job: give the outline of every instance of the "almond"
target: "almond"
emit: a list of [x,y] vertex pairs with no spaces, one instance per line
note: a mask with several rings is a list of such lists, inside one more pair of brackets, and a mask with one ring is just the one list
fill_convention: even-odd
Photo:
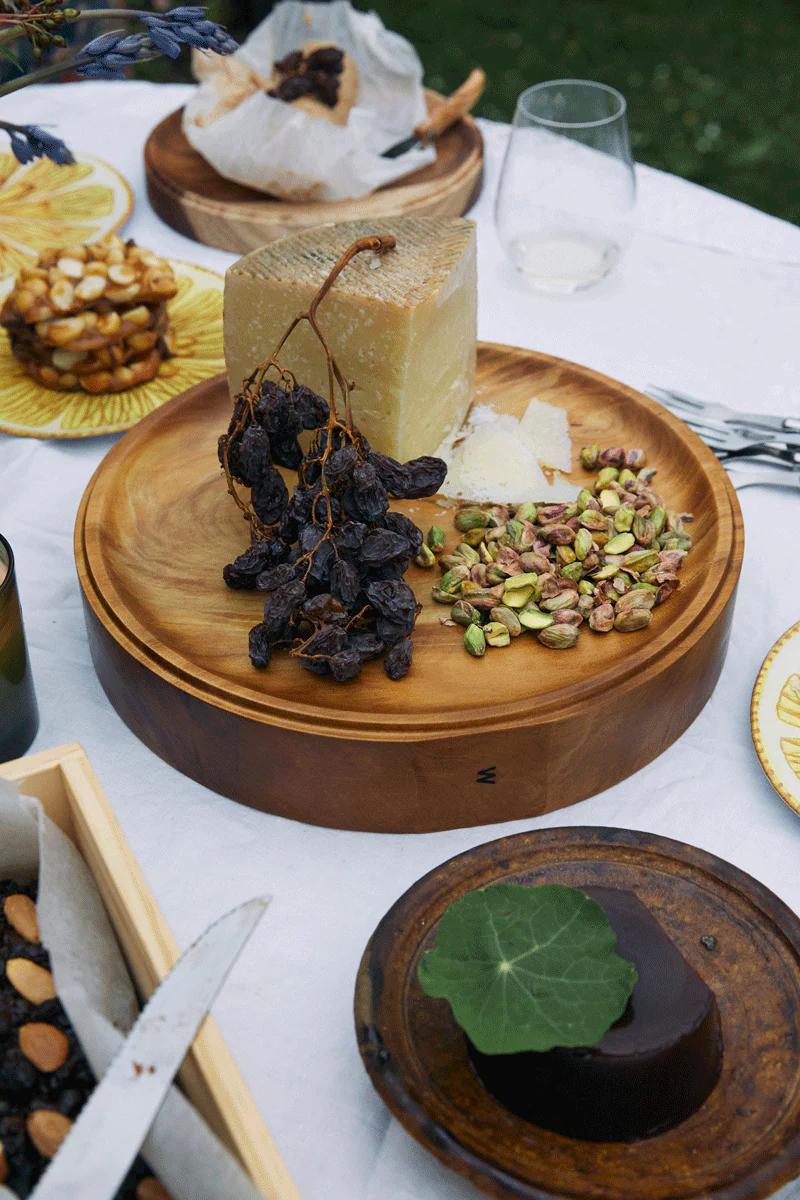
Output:
[[152,282],[152,292],[157,296],[169,298],[173,297],[177,291],[177,286],[173,276],[162,275],[155,278]]
[[69,1051],[69,1043],[65,1034],[51,1024],[42,1022],[28,1022],[19,1027],[18,1040],[21,1052],[40,1071],[50,1073],[59,1069],[66,1061]]
[[17,311],[24,316],[33,306],[36,302],[36,297],[29,288],[20,288],[15,292],[14,301]]
[[57,267],[66,277],[77,280],[82,279],[85,269],[83,262],[73,257],[65,256],[58,259],[57,263]]
[[171,1196],[159,1181],[154,1176],[147,1176],[138,1183],[135,1194],[136,1200],[172,1200]]
[[148,330],[130,335],[126,340],[126,346],[137,353],[142,353],[152,349],[158,339],[157,332],[150,330]]
[[98,275],[106,278],[108,269],[105,263],[106,262],[98,261],[87,263],[85,271],[86,277]]
[[135,325],[143,328],[147,328],[151,321],[151,314],[149,309],[144,305],[140,305],[123,313],[123,319]]
[[63,249],[63,256],[71,259],[75,259],[83,263],[87,262],[88,256],[88,247],[84,244],[77,243],[68,246]]
[[72,1127],[72,1122],[69,1117],[55,1110],[45,1109],[37,1109],[27,1117],[26,1124],[27,1133],[34,1146],[43,1157],[50,1159],[54,1157]]
[[62,350],[54,350],[51,357],[52,365],[62,371],[71,371],[75,366],[86,358],[86,352]]
[[111,337],[115,335],[119,332],[121,324],[121,319],[119,313],[112,311],[101,315],[98,319],[97,326],[98,332],[103,336]]
[[50,291],[50,302],[57,311],[62,312],[67,312],[75,305],[75,291],[73,285],[66,279],[62,279],[52,284]]
[[65,345],[79,337],[84,331],[86,323],[82,315],[54,320],[46,325],[45,337],[59,347]]
[[59,385],[61,389],[72,390],[78,389],[80,385],[80,381],[77,374],[70,372],[66,372],[59,376]]
[[136,273],[130,266],[123,264],[113,264],[109,267],[108,276],[112,282],[121,286],[125,287],[135,282],[136,278]]
[[113,373],[113,381],[115,388],[127,388],[132,386],[135,382],[135,375],[129,366],[118,366]]
[[56,993],[51,972],[47,969],[26,958],[11,958],[6,961],[6,977],[16,991],[32,1004],[38,1005],[55,998]]
[[108,371],[97,371],[99,372],[86,373],[81,377],[81,382],[83,389],[93,394],[97,394],[105,392],[112,386],[113,380],[111,373]]
[[56,388],[59,383],[59,376],[57,371],[53,368],[44,364],[39,370],[39,377],[42,383],[47,387]]
[[41,297],[46,295],[48,291],[48,286],[46,280],[42,276],[38,276],[27,281],[26,288],[37,297]]
[[140,290],[138,280],[126,286],[119,286],[115,285],[108,288],[106,292],[107,298],[116,304],[128,303],[134,300],[139,296]]
[[35,903],[27,896],[23,894],[13,894],[5,898],[3,909],[6,919],[19,935],[29,942],[38,944],[40,940],[37,912]]
[[99,298],[104,292],[106,285],[106,280],[104,276],[99,274],[93,273],[80,281],[77,285],[75,290],[75,294],[78,299],[84,302],[91,302]]

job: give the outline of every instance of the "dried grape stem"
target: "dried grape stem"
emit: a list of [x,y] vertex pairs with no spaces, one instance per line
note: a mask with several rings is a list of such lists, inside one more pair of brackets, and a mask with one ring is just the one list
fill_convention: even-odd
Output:
[[[279,383],[287,382],[292,390],[296,385],[296,377],[280,363],[278,357],[297,327],[305,322],[309,325],[320,343],[325,354],[328,377],[329,416],[325,425],[326,445],[320,460],[320,495],[325,498],[327,511],[326,528],[316,545],[298,560],[310,566],[318,549],[330,536],[333,526],[331,499],[325,476],[325,465],[333,447],[333,434],[336,429],[358,448],[360,438],[353,426],[350,397],[354,384],[348,381],[340,369],[316,318],[317,310],[340,274],[357,255],[368,250],[378,255],[397,246],[393,235],[373,235],[359,238],[340,256],[306,310],[294,318],[270,357],[258,365],[246,380],[236,399],[243,401],[241,414],[222,441],[222,465],[228,491],[250,524],[252,537],[256,540],[269,540],[274,537],[276,526],[264,524],[253,509],[252,502],[245,502],[239,494],[230,468],[229,447],[255,420],[254,404],[270,371],[278,372]],[[344,404],[345,416],[344,423],[339,418],[336,399],[337,386]],[[320,496],[314,502],[315,512]]]

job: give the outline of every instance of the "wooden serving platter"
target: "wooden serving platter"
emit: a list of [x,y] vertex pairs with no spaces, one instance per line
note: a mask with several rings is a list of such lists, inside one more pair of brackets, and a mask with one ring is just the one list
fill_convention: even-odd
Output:
[[[655,402],[604,376],[543,354],[491,344],[479,345],[478,400],[520,415],[533,395],[566,408],[576,451],[583,443],[642,445],[660,470],[663,490],[674,509],[695,513],[694,550],[684,566],[681,588],[642,634],[585,635],[571,651],[547,651],[531,636],[475,661],[464,652],[460,631],[440,625],[447,610],[429,599],[436,573],[412,567],[407,578],[424,606],[415,631],[415,662],[408,679],[392,684],[375,662],[347,686],[310,675],[283,654],[261,673],[247,659],[247,632],[260,618],[263,596],[226,589],[220,571],[248,542],[246,526],[225,490],[216,461],[216,440],[227,424],[231,400],[223,377],[198,386],[146,418],[111,450],[89,483],[78,512],[75,548],[93,660],[102,684],[123,719],[150,748],[189,776],[226,795],[280,815],[340,828],[417,832],[533,816],[580,800],[625,778],[667,748],[693,720],[712,692],[723,662],[743,547],[741,516],[735,494],[715,455],[683,424]],[[396,504],[422,527],[452,524],[450,514],[431,499]]]
[[[494,1197],[523,1200],[753,1200],[768,1196],[800,1172],[800,920],[773,893],[736,867],[690,845],[632,830],[575,827],[520,834],[479,846],[439,866],[412,886],[383,918],[366,949],[358,976],[355,1004],[356,1028],[363,1060],[377,1092],[409,1132],[442,1161]],[[464,1035],[454,1021],[448,1003],[425,997],[416,979],[418,958],[431,946],[443,910],[467,892],[498,882],[528,884],[602,885],[632,891],[645,903],[687,960],[715,993],[721,1020],[723,1051],[722,1075],[705,1103],[687,1120],[662,1134],[629,1143],[597,1143],[562,1137],[515,1116],[488,1093],[471,1067]],[[699,940],[709,934],[716,940],[710,950]]]
[[[91,871],[141,998],[147,998],[176,962],[180,952],[81,746],[74,743],[0,764],[0,778],[17,783],[24,794],[38,799],[48,815],[74,843]],[[187,1055],[179,1076],[182,1088],[205,1121],[247,1171],[266,1200],[300,1200],[296,1188],[213,1018],[207,1018]]]
[[[152,206],[162,219],[177,231],[204,244],[243,254],[274,240],[311,227],[343,221],[405,215],[459,217],[472,205],[480,190],[483,165],[483,141],[477,126],[469,116],[461,119],[436,141],[437,161],[365,197],[353,200],[301,204],[282,201],[224,178],[190,145],[182,130],[182,109],[169,115],[149,134],[144,153],[148,195]],[[434,91],[425,92],[430,112],[444,99]]]

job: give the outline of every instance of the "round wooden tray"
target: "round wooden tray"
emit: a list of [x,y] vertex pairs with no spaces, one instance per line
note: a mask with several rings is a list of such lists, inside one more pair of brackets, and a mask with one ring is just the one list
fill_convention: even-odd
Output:
[[[216,459],[216,440],[228,423],[231,402],[222,376],[198,386],[146,418],[111,450],[88,485],[77,518],[75,548],[94,663],[109,698],[135,733],[167,762],[220,793],[275,813],[333,827],[416,832],[527,817],[575,802],[618,782],[659,754],[690,724],[711,694],[723,662],[743,547],[741,513],[726,474],[709,449],[684,424],[652,401],[615,381],[548,355],[482,343],[477,361],[480,401],[520,415],[533,395],[565,407],[574,443],[643,445],[662,472],[664,493],[675,510],[697,513],[692,531],[696,547],[685,563],[680,589],[642,634],[585,635],[570,652],[547,651],[531,636],[475,661],[465,653],[459,631],[439,623],[446,610],[429,599],[434,574],[412,566],[407,578],[424,606],[416,627],[414,669],[402,683],[389,682],[377,662],[347,686],[310,675],[283,654],[264,673],[253,669],[247,656],[247,630],[260,619],[263,596],[225,588],[220,569],[247,545],[246,527],[225,490]],[[443,522],[443,509],[432,499],[396,504],[422,527]]]
[[[148,194],[151,204],[165,222],[183,234],[205,244],[238,253],[250,252],[266,243],[310,227],[342,221],[403,215],[460,216],[470,207],[480,190],[483,165],[483,139],[474,121],[465,116],[436,140],[437,161],[361,199],[303,204],[282,201],[224,178],[190,145],[181,128],[182,110],[177,110],[158,124],[148,137],[144,153]],[[436,92],[426,91],[429,110],[443,99]]]
[[[443,1161],[493,1196],[529,1200],[735,1200],[766,1197],[800,1171],[800,921],[774,894],[734,866],[698,849],[664,838],[628,830],[574,827],[521,834],[485,844],[448,861],[415,883],[384,917],[366,949],[358,976],[355,1005],[357,1035],[364,1063],[378,1093],[410,1133]],[[436,925],[447,906],[466,892],[498,882],[610,886],[633,891],[651,910],[682,953],[716,994],[724,1041],[722,1075],[710,1097],[693,1116],[668,1132],[630,1144],[594,1143],[559,1136],[515,1116],[488,1093],[470,1064],[464,1035],[454,1022],[448,1003],[426,998],[415,977],[419,958],[435,939]],[[712,952],[703,947],[699,938],[710,933],[717,941]]]

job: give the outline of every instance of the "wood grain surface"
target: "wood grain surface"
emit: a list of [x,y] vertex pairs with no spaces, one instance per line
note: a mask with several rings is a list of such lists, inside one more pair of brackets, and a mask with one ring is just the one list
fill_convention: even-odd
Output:
[[[709,449],[676,418],[645,397],[592,371],[537,353],[484,343],[478,350],[478,400],[519,415],[533,395],[566,408],[576,454],[582,443],[642,445],[660,471],[657,484],[673,508],[695,513],[695,549],[687,559],[679,592],[657,611],[647,632],[599,636],[585,630],[573,651],[548,651],[530,636],[475,661],[464,652],[460,631],[440,625],[447,610],[429,599],[436,574],[412,566],[407,578],[424,606],[415,631],[415,660],[411,676],[399,683],[388,682],[378,662],[347,686],[312,676],[281,654],[265,673],[254,670],[247,656],[247,632],[260,618],[263,596],[226,589],[220,571],[247,543],[247,528],[225,490],[216,462],[216,439],[227,423],[230,402],[223,378],[200,385],[144,420],[112,449],[88,485],[77,519],[75,549],[95,667],[112,702],[139,738],[180,770],[228,796],[270,811],[332,826],[380,830],[421,831],[531,816],[584,798],[630,775],[670,745],[705,705],[722,667],[743,546],[740,510],[726,474]],[[430,498],[396,504],[425,530],[432,523],[451,525],[450,514]]]
[[[181,109],[169,115],[150,133],[144,152],[148,194],[152,206],[168,225],[201,243],[238,253],[248,252],[274,240],[314,226],[355,219],[406,215],[461,216],[470,206],[480,190],[483,164],[483,142],[476,124],[468,116],[460,120],[437,139],[435,162],[365,197],[353,200],[302,204],[283,201],[223,178],[190,144],[181,130]],[[425,92],[432,115],[444,99],[435,92]]]
[[[800,921],[774,894],[736,867],[700,850],[665,838],[629,830],[573,827],[520,834],[480,846],[443,864],[414,884],[384,917],[365,951],[358,977],[355,1004],[356,1028],[363,1061],[377,1091],[408,1131],[448,1166],[465,1175],[492,1196],[524,1200],[755,1200],[769,1195],[800,1171]],[[635,892],[715,994],[721,1018],[724,1057],[721,1078],[707,1100],[690,1118],[667,1132],[629,1144],[588,1142],[559,1136],[513,1115],[485,1090],[469,1061],[465,1036],[454,1022],[448,1003],[425,996],[415,978],[419,957],[435,940],[437,923],[448,905],[471,890],[498,882],[616,887]],[[717,941],[710,951],[699,940],[710,933]]]

